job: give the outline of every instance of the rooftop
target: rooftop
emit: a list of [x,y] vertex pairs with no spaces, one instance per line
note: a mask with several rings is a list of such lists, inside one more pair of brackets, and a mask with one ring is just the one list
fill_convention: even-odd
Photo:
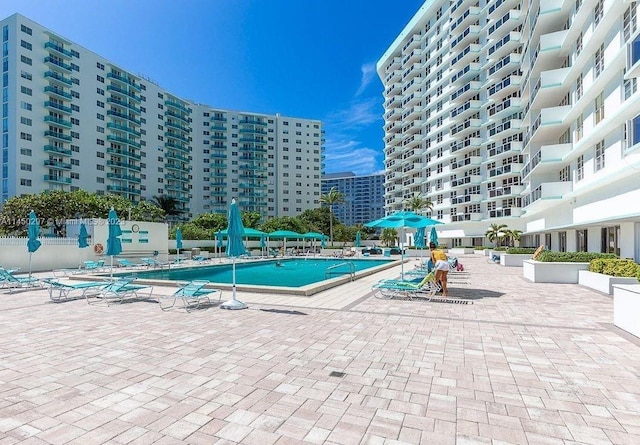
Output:
[[[399,267],[308,297],[239,293],[238,297],[249,304],[249,310],[227,311],[212,307],[206,310],[162,312],[155,303],[141,301],[113,306],[87,305],[84,299],[52,304],[45,290],[0,294],[0,322],[4,331],[0,341],[0,442],[28,444],[290,444],[295,443],[340,444],[375,443],[440,444],[640,444],[640,340],[612,326],[613,298],[577,285],[537,284],[523,280],[521,269],[490,264],[485,256],[459,256],[469,274],[468,279],[451,278],[450,298],[442,302],[381,300],[371,296],[371,285],[379,279],[399,275]],[[171,294],[172,288],[154,288],[154,294]]]

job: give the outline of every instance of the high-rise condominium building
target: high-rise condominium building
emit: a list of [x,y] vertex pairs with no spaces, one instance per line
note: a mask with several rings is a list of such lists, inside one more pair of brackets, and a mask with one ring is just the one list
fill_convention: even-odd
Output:
[[525,1],[519,0],[459,1],[428,0],[424,4],[378,62],[377,71],[384,85],[385,115],[386,209],[390,211],[400,208],[404,200],[415,193],[423,193],[434,202],[432,216],[447,224],[442,230],[450,245],[481,244],[490,224],[505,224],[511,229],[523,230],[522,244],[571,251],[610,251],[640,260],[640,184],[640,96],[637,85],[640,74],[640,40],[638,26],[638,1],[617,0]]
[[232,198],[237,198],[243,210],[260,212],[264,216],[294,216],[306,209],[317,207],[320,195],[324,136],[321,121],[216,109],[183,99],[141,76],[130,72],[20,15],[16,14],[1,21],[2,37],[2,162],[0,196],[3,201],[12,196],[50,190],[84,190],[105,194],[119,194],[135,202],[157,196],[168,196],[177,200],[185,218],[204,212],[226,212]]
[[384,174],[377,174],[356,176],[354,172],[341,172],[339,173],[325,174],[322,179],[322,194],[329,192],[333,187],[344,195],[344,203],[334,205],[333,208],[334,215],[345,225],[350,226],[357,224],[363,224],[385,216],[384,203]]

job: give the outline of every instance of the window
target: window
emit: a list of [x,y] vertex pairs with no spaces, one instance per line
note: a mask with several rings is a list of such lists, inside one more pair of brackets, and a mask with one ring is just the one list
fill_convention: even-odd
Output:
[[97,61],[97,65],[96,65],[98,69],[103,70],[105,69],[105,67],[102,63],[98,62]]
[[21,31],[29,35],[32,35],[32,29],[30,28],[25,25],[21,25]]
[[582,139],[583,133],[583,116],[584,115],[580,114],[577,119],[576,122],[576,131],[575,140],[576,142]]
[[20,154],[26,156],[32,156],[32,150],[27,148],[21,148],[20,150]]
[[31,164],[21,163],[20,166],[20,170],[25,171],[32,171],[32,167]]
[[20,185],[25,186],[32,186],[32,180],[23,178],[21,178],[20,181]]
[[581,252],[587,252],[588,250],[588,230],[586,229],[576,230],[576,251]]
[[21,132],[20,137],[20,139],[30,141],[32,140],[32,135],[28,133]]
[[106,82],[105,81],[104,77],[103,77],[99,75],[97,75],[97,81],[102,83]]
[[583,93],[583,76],[581,72],[577,77],[576,82],[576,100],[580,99],[582,97]]
[[570,166],[568,165],[559,171],[559,181],[564,182],[570,181],[571,180],[570,173]]
[[97,90],[97,94],[105,96],[103,95],[105,95],[105,91],[101,88],[98,87]]
[[26,79],[28,80],[32,80],[32,74],[28,72],[22,70],[21,73],[21,77]]
[[32,64],[32,59],[27,57],[23,55],[21,55],[21,62],[25,63],[26,64],[31,66]]
[[599,0],[596,4],[594,8],[594,27],[598,25],[603,16],[604,7],[603,6],[604,0]]
[[594,165],[595,171],[599,171],[605,167],[605,154],[604,139],[596,144],[595,148],[594,161]]
[[576,58],[581,53],[583,46],[583,35],[581,31],[576,40]]
[[595,55],[594,56],[594,73],[596,79],[603,71],[604,69],[604,42],[596,51]]
[[28,50],[32,50],[32,44],[23,40],[21,40],[21,47],[26,48]]
[[595,99],[595,109],[594,120],[596,125],[603,120],[605,116],[604,111],[604,102],[603,93],[601,92]]
[[582,155],[577,158],[576,179],[576,181],[580,181],[580,180],[584,179],[584,155]]
[[637,6],[636,2],[632,2],[625,12],[623,17],[624,39],[627,42],[635,32],[637,28]]

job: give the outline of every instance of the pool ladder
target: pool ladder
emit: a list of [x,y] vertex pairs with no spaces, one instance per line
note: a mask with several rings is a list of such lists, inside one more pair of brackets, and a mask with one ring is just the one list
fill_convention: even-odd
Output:
[[[333,275],[342,275],[348,273],[352,282],[355,278],[355,265],[351,262],[344,262],[335,265],[329,266],[325,271],[325,279],[329,279]],[[344,266],[348,266],[349,270],[348,272],[336,270],[337,269]]]

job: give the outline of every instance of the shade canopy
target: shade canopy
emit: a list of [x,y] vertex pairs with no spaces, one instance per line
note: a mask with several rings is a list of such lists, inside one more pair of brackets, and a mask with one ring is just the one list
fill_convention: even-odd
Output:
[[356,234],[355,241],[355,247],[361,247],[361,234],[359,230]]
[[302,238],[307,239],[321,240],[326,239],[326,235],[316,232],[309,232],[302,234]]
[[246,250],[242,239],[245,234],[245,230],[242,221],[240,211],[236,202],[233,200],[229,208],[227,235],[226,233],[228,239],[226,253],[230,257],[237,257],[246,254]]
[[116,211],[112,207],[108,215],[108,233],[107,246],[105,254],[111,256],[119,255],[122,251],[122,246],[121,241],[119,237],[123,234],[119,224],[119,220]]
[[175,238],[176,240],[176,249],[182,249],[183,246],[181,229],[178,227],[176,230]]
[[[266,233],[256,229],[250,228],[244,228],[244,232],[243,237],[246,238],[260,238],[264,235],[268,235]],[[228,236],[228,230],[226,229],[217,232],[217,236],[221,239]]]
[[441,222],[409,211],[399,211],[374,221],[364,224],[366,227],[381,228],[416,228],[432,226],[438,224],[442,224]]
[[272,239],[295,239],[304,238],[303,234],[298,233],[296,232],[285,230],[278,230],[280,231],[276,231],[269,233],[268,234],[269,238]]
[[430,243],[433,242],[437,247],[438,245],[438,236],[435,227],[432,227],[430,233],[429,237],[429,241]]
[[37,217],[34,211],[32,209],[29,214],[28,233],[28,238],[27,242],[28,252],[32,253],[39,249],[41,242],[37,239],[40,233],[40,229]]
[[425,227],[421,227],[417,229],[415,236],[415,247],[421,249],[425,247]]
[[85,248],[89,246],[88,239],[88,233],[86,227],[84,223],[83,222],[80,226],[78,238],[78,244],[79,248]]

